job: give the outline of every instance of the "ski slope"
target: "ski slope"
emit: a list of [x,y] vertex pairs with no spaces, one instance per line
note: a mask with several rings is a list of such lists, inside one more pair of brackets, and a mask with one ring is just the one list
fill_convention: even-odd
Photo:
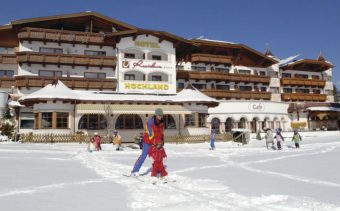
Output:
[[122,151],[115,151],[115,147],[111,145],[103,145],[103,151],[90,153],[86,151],[86,146],[78,144],[21,144],[4,142],[0,144],[0,196],[1,210],[95,210],[209,210],[326,210],[340,210],[340,136],[304,138],[301,144],[301,149],[296,150],[291,142],[287,139],[283,144],[283,150],[279,151],[265,149],[265,140],[260,141],[254,140],[248,145],[243,146],[232,142],[221,143],[217,141],[215,151],[209,150],[209,143],[197,144],[166,144],[165,148],[169,157],[165,162],[170,179],[177,181],[164,184],[159,182],[154,185],[150,176],[151,159],[147,159],[140,172],[142,181],[132,178],[124,177],[123,174],[128,174],[141,151],[127,147]]

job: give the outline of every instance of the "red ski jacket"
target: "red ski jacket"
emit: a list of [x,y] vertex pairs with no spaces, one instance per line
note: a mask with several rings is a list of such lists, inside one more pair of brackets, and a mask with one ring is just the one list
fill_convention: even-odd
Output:
[[144,142],[148,144],[151,144],[156,145],[159,143],[163,143],[163,137],[164,125],[163,123],[159,123],[157,126],[156,121],[157,121],[155,116],[154,116],[150,119],[149,119],[146,125],[144,136]]

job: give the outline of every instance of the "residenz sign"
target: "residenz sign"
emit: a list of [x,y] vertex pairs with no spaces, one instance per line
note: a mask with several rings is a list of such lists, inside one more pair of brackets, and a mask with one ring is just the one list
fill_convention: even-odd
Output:
[[265,105],[262,103],[250,103],[248,106],[249,111],[259,112],[263,112],[265,109]]

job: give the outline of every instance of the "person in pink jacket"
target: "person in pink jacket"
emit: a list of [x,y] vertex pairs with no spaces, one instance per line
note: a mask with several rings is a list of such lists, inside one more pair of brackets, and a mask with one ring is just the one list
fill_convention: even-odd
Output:
[[101,139],[102,139],[100,135],[99,136],[97,132],[95,132],[94,135],[94,143],[97,151],[98,151],[102,150],[101,145]]

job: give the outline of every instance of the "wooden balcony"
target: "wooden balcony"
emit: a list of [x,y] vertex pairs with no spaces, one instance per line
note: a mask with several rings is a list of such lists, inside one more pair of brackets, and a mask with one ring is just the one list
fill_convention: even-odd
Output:
[[218,55],[204,54],[192,54],[191,57],[191,62],[195,62],[210,63],[228,64],[230,64],[232,63],[231,58],[233,57],[229,56]]
[[36,28],[32,28],[28,27],[23,29],[18,34],[18,38],[22,40],[37,41],[45,41],[43,42],[49,41],[56,42],[71,43],[90,44],[99,45],[103,45],[104,43],[104,36],[103,34],[84,32],[79,32],[63,30],[48,29]]
[[281,85],[286,86],[284,85],[297,86],[309,86],[320,87],[324,87],[326,85],[326,81],[324,80],[316,79],[312,79],[294,78],[282,78],[281,81]]
[[318,101],[322,102],[326,101],[327,97],[327,95],[325,94],[312,94],[294,93],[284,93],[281,95],[282,101],[314,101],[318,102]]
[[201,71],[177,71],[177,79],[182,79],[191,80],[189,79],[196,80],[204,80],[225,81],[239,82],[252,83],[258,83],[269,84],[270,82],[270,77],[268,76],[252,75],[236,74],[230,73],[226,73],[214,71],[205,72]]
[[43,65],[47,64],[62,65],[81,66],[85,66],[90,67],[88,66],[107,67],[115,67],[116,63],[116,57],[112,56],[90,56],[86,55],[64,54],[53,54],[37,52],[17,52],[17,59],[19,64],[24,63],[33,64],[31,63],[38,64],[43,64]]
[[14,54],[0,54],[0,64],[17,64],[17,56]]
[[208,89],[201,89],[200,91],[209,96],[214,98],[221,99],[226,98],[224,99],[229,99],[233,98],[238,99],[252,99],[261,100],[259,99],[266,100],[270,100],[271,98],[271,93],[269,92],[248,91],[230,90],[209,89]]
[[13,86],[15,87],[16,86],[15,79],[13,78],[6,78],[2,77],[4,78],[0,78],[0,88],[11,88]]
[[[115,91],[117,83],[116,80],[112,79],[100,79],[68,77],[62,77],[57,79],[61,80],[67,87],[68,87],[72,89],[86,89],[111,90]],[[26,87],[24,88],[35,87],[43,87],[51,83],[55,78],[51,77],[29,76],[16,76],[15,78],[16,82],[16,86],[19,88]]]

